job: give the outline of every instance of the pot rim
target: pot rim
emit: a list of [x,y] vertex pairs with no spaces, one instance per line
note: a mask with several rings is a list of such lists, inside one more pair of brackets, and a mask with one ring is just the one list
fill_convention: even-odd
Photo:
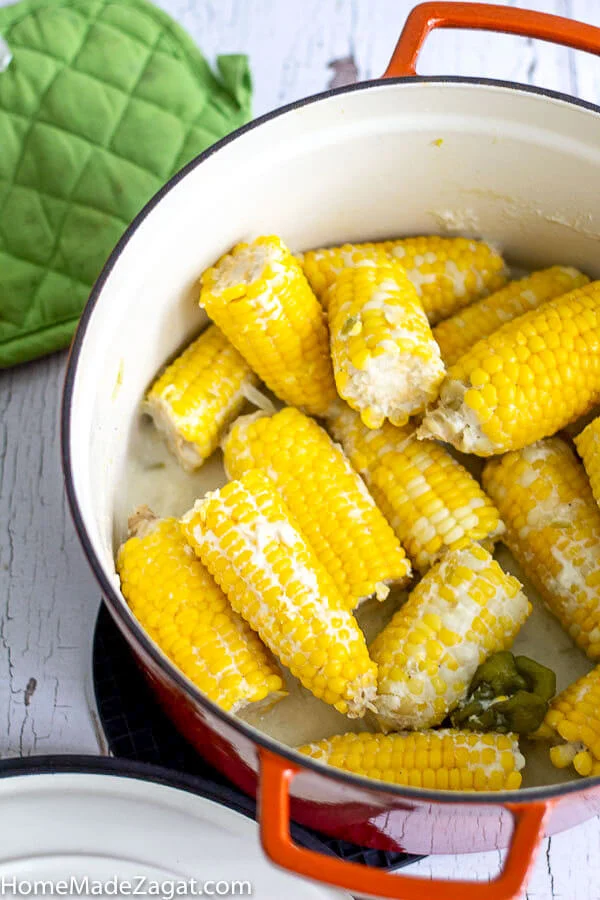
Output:
[[533,801],[554,801],[566,795],[585,793],[591,788],[600,787],[600,776],[555,785],[530,787],[515,791],[465,793],[455,796],[453,792],[395,785],[346,772],[316,761],[280,743],[221,708],[207,697],[178,669],[149,637],[118,594],[88,536],[74,483],[71,449],[71,432],[73,392],[85,336],[94,310],[101,297],[104,285],[132,236],[163,198],[183,179],[211,156],[247,132],[296,109],[339,95],[402,84],[433,83],[443,85],[463,84],[497,88],[542,96],[600,114],[600,106],[561,92],[506,80],[460,76],[412,76],[371,79],[321,92],[274,109],[235,130],[209,147],[171,177],[134,218],[115,246],[93,286],[81,316],[69,350],[62,396],[60,431],[61,441],[61,459],[67,499],[78,537],[87,560],[102,591],[103,599],[136,650],[146,654],[189,699],[241,733],[254,744],[288,760],[297,770],[307,769],[340,783],[364,790],[381,792],[404,799],[451,806],[465,803],[476,806],[506,804],[523,805]]

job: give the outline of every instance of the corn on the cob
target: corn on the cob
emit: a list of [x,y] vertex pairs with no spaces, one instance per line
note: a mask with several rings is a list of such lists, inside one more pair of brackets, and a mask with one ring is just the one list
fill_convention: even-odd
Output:
[[210,325],[182,354],[161,373],[148,392],[143,407],[144,412],[151,416],[156,426],[164,435],[168,445],[185,470],[198,469],[217,447],[223,430],[239,413],[249,392],[259,381],[243,358],[216,326]]
[[259,237],[252,244],[240,243],[202,275],[200,304],[270,389],[283,401],[317,415],[324,414],[335,398],[336,394],[323,309],[311,289],[298,262],[278,237]]
[[555,266],[513,282],[490,296],[475,303],[435,326],[433,334],[440,348],[442,357],[447,366],[452,365],[478,341],[492,333],[506,323],[539,306],[546,301],[589,283],[589,278],[575,269],[569,267]]
[[364,599],[374,594],[383,597],[388,593],[388,584],[404,584],[410,573],[410,565],[402,547],[361,480],[341,451],[318,424],[295,409],[287,408],[272,416],[257,414],[242,417],[235,422],[223,443],[225,468],[230,478],[238,478],[250,468],[263,468],[273,480],[304,535],[308,540],[321,563],[331,576],[349,609],[353,609]]
[[589,479],[592,492],[597,504],[600,505],[600,417],[598,417],[585,427],[581,433],[574,438],[574,442],[578,452],[582,460]]
[[327,422],[335,439],[341,444],[351,462],[364,479],[374,498],[416,567],[423,573],[448,550],[458,549],[472,542],[483,542],[489,547],[504,530],[498,511],[471,474],[437,442],[417,440],[414,426],[396,428],[388,424],[375,431],[366,428],[356,413],[340,404]]
[[438,406],[427,414],[419,432],[420,437],[441,439],[461,450],[483,456],[519,449],[552,434],[588,410],[600,400],[600,280],[554,299],[508,323],[476,344],[451,367],[442,386]]
[[315,293],[322,299],[326,290],[344,268],[359,265],[366,261],[390,260],[401,264],[417,290],[429,322],[433,325],[474,301],[502,287],[506,281],[506,268],[502,257],[486,243],[462,238],[447,238],[436,236],[426,236],[371,243],[347,244],[339,247],[309,251],[303,255],[304,271]]
[[465,695],[477,667],[490,654],[509,647],[532,608],[516,579],[504,573],[488,552],[477,544],[463,549],[448,552],[424,577],[371,646],[370,652],[379,669],[376,711],[381,726],[389,730],[426,728],[439,724]]
[[299,747],[299,751],[313,759],[353,773],[398,785],[434,789],[476,791],[512,790],[520,788],[522,777],[519,771],[525,767],[525,759],[519,751],[518,737],[514,734],[476,733],[451,729],[411,733],[399,733],[387,735],[364,732],[343,734]]
[[583,468],[568,445],[557,436],[487,462],[483,475],[484,486],[497,505],[507,530],[503,539],[556,617],[578,646],[592,659],[600,659],[600,512],[594,500]]
[[580,776],[600,776],[600,667],[596,667],[559,694],[551,703],[541,730],[541,735],[557,740],[562,739],[563,743],[558,743],[550,749],[550,757],[554,766],[562,769],[572,765]]
[[343,270],[327,291],[330,337],[335,379],[338,391],[353,409],[357,410],[368,427],[379,428],[387,418],[395,425],[404,425],[410,416],[422,412],[427,404],[435,400],[445,371],[436,342],[413,285],[399,266],[368,264]]
[[243,616],[271,649],[308,690],[350,717],[361,717],[372,704],[376,691],[376,667],[369,657],[364,637],[351,613],[345,607],[340,594],[291,517],[272,481],[260,470],[250,470],[238,481],[234,481],[200,501],[183,519],[184,533],[218,583],[227,594],[233,608]]
[[231,609],[226,597],[187,543],[177,519],[157,519],[147,507],[141,507],[130,519],[130,537],[118,550],[117,565],[122,591],[133,613],[151,637],[190,680],[214,702],[227,711],[238,712],[247,705],[259,703],[269,706],[286,695],[278,666],[258,637],[243,619]]

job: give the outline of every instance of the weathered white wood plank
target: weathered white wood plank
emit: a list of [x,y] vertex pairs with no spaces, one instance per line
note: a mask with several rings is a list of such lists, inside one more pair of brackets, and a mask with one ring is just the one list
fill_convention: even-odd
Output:
[[71,750],[94,751],[98,748],[87,707],[84,687],[89,675],[89,645],[100,593],[86,564],[66,508],[59,458],[58,406],[65,356],[59,353],[51,358],[0,373],[0,520],[5,523],[0,540],[0,717],[0,756],[28,755]]
[[[65,504],[58,458],[58,406],[65,356],[61,354],[0,375],[0,519],[4,524],[0,534],[0,757],[49,752],[98,752],[99,746],[89,708],[90,642],[99,592],[83,558]],[[187,28],[211,59],[219,52],[248,52],[255,81],[255,113],[259,115],[280,105],[325,89],[335,78],[351,78],[354,64],[359,79],[378,77],[385,68],[405,18],[414,3],[407,0],[162,0],[161,4]],[[600,62],[596,57],[517,37],[450,31],[430,36],[418,67],[422,74],[458,74],[514,80],[575,94],[596,103],[600,102]],[[600,900],[600,827],[597,819],[545,842],[527,893],[528,900]],[[502,855],[495,853],[456,857],[432,857],[411,868],[411,874],[427,877],[489,879],[498,869]],[[574,17],[600,26],[599,0],[521,0],[520,6]]]

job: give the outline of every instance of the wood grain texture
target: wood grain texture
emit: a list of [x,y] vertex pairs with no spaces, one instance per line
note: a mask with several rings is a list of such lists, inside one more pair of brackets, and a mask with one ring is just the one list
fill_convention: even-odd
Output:
[[[58,407],[66,355],[59,355],[0,374],[0,572],[0,757],[54,752],[103,752],[93,718],[90,684],[90,643],[100,593],[87,567],[66,508],[59,462]],[[254,74],[256,115],[347,80],[378,77],[384,69],[408,11],[414,4],[408,0],[162,0],[160,4],[184,25],[211,59],[219,52],[248,52]],[[600,60],[582,53],[516,37],[451,31],[432,34],[424,49],[418,70],[424,74],[460,74],[507,79],[538,85],[600,103]],[[526,895],[531,900],[600,900],[600,823],[596,819],[545,842]],[[489,853],[460,857],[431,857],[410,868],[411,875],[489,880],[497,871],[503,854]],[[518,5],[572,17],[600,26],[599,0],[523,0]]]

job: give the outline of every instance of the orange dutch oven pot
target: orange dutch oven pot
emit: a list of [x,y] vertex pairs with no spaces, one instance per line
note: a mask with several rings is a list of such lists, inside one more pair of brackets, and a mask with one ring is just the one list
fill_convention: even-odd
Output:
[[[140,399],[156,371],[199,327],[202,320],[194,300],[198,273],[238,240],[261,233],[279,233],[296,249],[354,240],[437,231],[443,221],[477,231],[500,245],[508,258],[532,267],[567,261],[599,279],[600,192],[590,190],[600,177],[600,109],[561,94],[503,82],[454,77],[420,77],[415,74],[418,54],[432,28],[469,28],[518,34],[600,54],[600,29],[554,16],[493,5],[436,2],[419,5],[411,13],[383,78],[326,92],[264,116],[212,147],[175,176],[138,216],[115,249],[92,292],[73,343],[66,376],[62,416],[63,459],[67,491],[76,527],[109,609],[171,720],[204,757],[250,795],[258,792],[260,829],[264,850],[274,862],[296,873],[364,895],[411,900],[427,896],[443,900],[505,900],[520,893],[542,837],[580,822],[600,810],[600,779],[499,794],[463,794],[391,786],[318,765],[217,708],[177,671],[135,621],[121,595],[114,567],[115,533],[123,493],[122,482]],[[289,818],[332,835],[380,849],[424,853],[462,852],[509,847],[503,871],[490,883],[423,881],[325,857],[292,843]]]

